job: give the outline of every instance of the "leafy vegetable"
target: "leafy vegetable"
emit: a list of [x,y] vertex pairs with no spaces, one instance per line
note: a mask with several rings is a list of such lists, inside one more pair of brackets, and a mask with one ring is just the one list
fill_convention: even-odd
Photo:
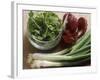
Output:
[[[84,17],[80,17],[78,18],[71,13],[65,13],[63,17],[63,22],[65,22],[65,29],[63,35],[63,40],[65,44],[74,44],[78,39],[84,35],[87,29],[87,21]],[[67,18],[67,19],[64,18],[68,17]]]
[[42,41],[49,41],[55,39],[58,35],[61,29],[62,23],[62,22],[58,16],[54,13],[49,11],[39,12],[34,12],[30,11],[29,13],[28,26],[29,31],[31,35],[34,35],[34,39],[35,38]]

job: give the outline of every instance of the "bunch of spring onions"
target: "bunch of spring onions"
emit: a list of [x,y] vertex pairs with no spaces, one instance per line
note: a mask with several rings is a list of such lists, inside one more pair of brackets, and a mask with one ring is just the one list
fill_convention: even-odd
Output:
[[30,65],[31,68],[38,68],[53,67],[59,67],[68,66],[72,66],[77,65],[83,62],[88,61],[90,60],[91,56],[90,51],[91,53],[91,38],[90,31],[88,31],[75,43],[77,44],[74,44],[71,48],[67,48],[61,51],[53,53],[44,53],[46,54],[40,53],[32,53],[34,54],[30,53],[28,56],[28,60],[27,61]]

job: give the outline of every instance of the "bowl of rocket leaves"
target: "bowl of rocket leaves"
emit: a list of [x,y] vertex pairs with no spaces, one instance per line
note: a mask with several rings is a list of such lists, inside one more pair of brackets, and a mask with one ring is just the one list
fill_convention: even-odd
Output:
[[55,47],[60,42],[62,34],[63,28],[63,23],[62,21],[56,13],[49,11],[41,11],[43,12],[36,11],[38,12],[34,11],[33,13],[33,11],[29,11],[28,16],[28,21],[27,25],[28,35],[29,42],[35,47],[41,50],[49,50]]

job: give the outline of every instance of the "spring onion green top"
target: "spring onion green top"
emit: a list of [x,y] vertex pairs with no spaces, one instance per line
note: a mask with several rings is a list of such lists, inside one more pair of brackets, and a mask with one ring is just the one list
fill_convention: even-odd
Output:
[[29,15],[28,22],[28,29],[31,35],[35,37],[37,39],[43,41],[49,41],[55,39],[58,35],[61,30],[62,21],[60,19],[55,13],[48,11],[38,12],[34,12],[30,11],[28,15]]

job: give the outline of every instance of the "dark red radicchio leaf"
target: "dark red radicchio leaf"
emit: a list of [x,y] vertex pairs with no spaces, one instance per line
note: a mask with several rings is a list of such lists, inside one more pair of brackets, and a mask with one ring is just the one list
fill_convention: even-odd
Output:
[[[70,13],[65,13],[63,17],[63,21],[65,21],[66,20],[64,33],[63,34],[62,38],[64,42],[64,43],[68,44],[72,44],[76,42],[78,38],[79,38],[84,35],[87,29],[87,20],[83,17],[81,17],[78,19],[73,15]],[[67,16],[67,20],[66,18]]]
[[78,35],[78,39],[79,38],[84,35],[87,29],[87,21],[84,17],[80,17],[78,20],[78,32],[80,32],[80,34]]

